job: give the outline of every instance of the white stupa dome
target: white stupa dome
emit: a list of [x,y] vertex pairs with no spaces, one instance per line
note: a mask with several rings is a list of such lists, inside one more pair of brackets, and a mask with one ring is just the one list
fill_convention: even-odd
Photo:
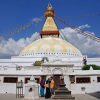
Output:
[[45,38],[39,39],[33,42],[29,45],[24,48],[20,53],[20,56],[29,56],[40,55],[44,54],[45,55],[59,55],[74,56],[82,56],[81,52],[75,47],[73,45],[66,41],[59,38],[49,37]]

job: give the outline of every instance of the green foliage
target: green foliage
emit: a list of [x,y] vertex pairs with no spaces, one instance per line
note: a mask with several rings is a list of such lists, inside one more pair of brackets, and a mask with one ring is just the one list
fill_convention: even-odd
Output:
[[95,64],[91,64],[89,65],[87,65],[83,66],[82,70],[89,70],[90,68],[90,66],[92,66],[93,70],[100,70],[100,66],[94,65]]
[[34,66],[42,66],[40,65],[44,62],[40,61],[35,61]]

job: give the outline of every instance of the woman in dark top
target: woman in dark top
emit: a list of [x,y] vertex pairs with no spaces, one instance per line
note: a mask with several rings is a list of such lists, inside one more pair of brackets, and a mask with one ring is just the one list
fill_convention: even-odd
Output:
[[46,89],[45,98],[50,98],[51,96],[50,87],[50,83],[51,81],[48,77],[48,80],[46,82]]

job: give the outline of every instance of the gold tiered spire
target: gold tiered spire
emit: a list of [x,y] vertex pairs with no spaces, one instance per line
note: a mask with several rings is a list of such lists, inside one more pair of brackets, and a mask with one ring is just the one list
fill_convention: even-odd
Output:
[[54,11],[51,4],[49,3],[46,11],[44,15],[46,16],[44,17],[54,17]]
[[47,9],[44,14],[46,18],[44,25],[41,32],[41,38],[47,37],[50,36],[55,37],[59,37],[59,32],[56,24],[53,18],[55,16],[54,9],[53,9],[51,4],[49,2]]

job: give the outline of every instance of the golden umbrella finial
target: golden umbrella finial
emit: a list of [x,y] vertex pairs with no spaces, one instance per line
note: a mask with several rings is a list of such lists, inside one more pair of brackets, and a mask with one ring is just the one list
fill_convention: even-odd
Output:
[[45,17],[54,17],[54,11],[50,2],[49,1],[47,9],[45,13]]
[[51,7],[52,9],[52,6],[50,2],[48,3],[48,7]]

